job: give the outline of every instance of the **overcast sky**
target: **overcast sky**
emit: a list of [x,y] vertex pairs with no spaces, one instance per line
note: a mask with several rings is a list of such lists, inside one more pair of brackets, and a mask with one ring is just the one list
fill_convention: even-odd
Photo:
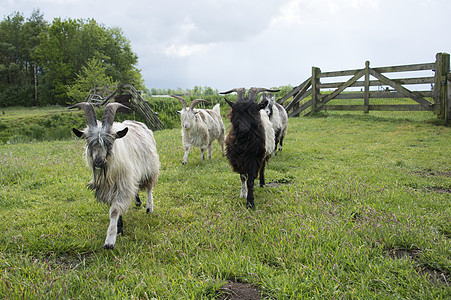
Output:
[[87,19],[92,18],[108,27],[120,27],[139,58],[139,65],[147,88],[191,88],[195,86],[209,86],[221,91],[236,87],[298,85],[310,76],[312,66],[320,67],[322,71],[363,68],[367,59],[373,67],[433,62],[437,52],[451,52],[451,0],[192,0],[186,1],[158,0],[0,0],[0,14],[2,18],[18,11],[28,18],[34,9],[39,8],[45,19],[50,22],[55,18]]

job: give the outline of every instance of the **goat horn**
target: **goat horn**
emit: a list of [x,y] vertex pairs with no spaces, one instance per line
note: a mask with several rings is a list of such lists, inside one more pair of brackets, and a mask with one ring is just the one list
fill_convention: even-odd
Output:
[[281,90],[272,89],[262,88],[257,88],[253,87],[251,88],[250,88],[248,93],[248,97],[250,101],[255,101],[257,97],[260,92],[277,92]]
[[225,92],[221,92],[220,94],[228,94],[234,92],[236,92],[238,96],[238,100],[245,100],[245,90],[246,92],[245,88],[235,88]]
[[171,97],[178,99],[181,104],[182,104],[184,110],[185,109],[187,108],[186,103],[186,102],[182,97],[175,95],[171,95]]
[[102,127],[108,129],[110,128],[114,121],[114,118],[116,114],[116,111],[120,108],[124,108],[128,110],[130,109],[126,106],[122,104],[115,102],[114,103],[110,103],[106,106],[102,122]]
[[68,109],[73,109],[75,108],[82,109],[84,112],[87,120],[88,126],[93,127],[97,127],[97,121],[95,113],[94,106],[91,104],[87,102],[81,102],[69,107]]
[[190,104],[189,108],[191,109],[189,110],[193,110],[195,105],[200,102],[206,102],[206,100],[202,99],[197,99],[193,100]]

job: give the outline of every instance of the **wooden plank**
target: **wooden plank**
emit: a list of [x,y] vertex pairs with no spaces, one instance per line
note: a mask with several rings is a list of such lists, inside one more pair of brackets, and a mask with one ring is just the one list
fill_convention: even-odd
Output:
[[321,72],[320,68],[314,67],[312,67],[312,93],[311,104],[313,113],[317,108],[317,104],[319,100],[320,99],[318,99],[321,93],[320,92],[319,84],[320,82],[320,78]]
[[370,79],[369,68],[370,62],[368,61],[366,61],[365,74],[364,73],[365,78],[364,83],[365,84],[364,91],[364,112],[367,113],[369,112],[369,108],[370,90]]
[[[378,67],[373,69],[380,73],[399,72],[417,71],[428,70],[434,70],[435,66],[435,63],[421,63],[423,64],[402,65],[398,66]],[[352,69],[354,70],[332,71],[326,72],[322,72],[320,76],[322,78],[332,77],[347,76],[351,76],[362,69]]]
[[312,100],[309,100],[303,104],[298,108],[290,113],[289,112],[289,117],[292,117],[297,116],[306,109],[311,106],[312,102]]
[[391,66],[385,67],[371,68],[374,70],[379,73],[400,72],[416,71],[429,70],[434,70],[435,68],[435,63],[424,63],[420,64],[405,65],[397,66]]
[[[302,93],[298,93],[294,99],[285,107],[286,111],[292,110],[295,105],[300,103],[303,99],[311,95],[312,94],[312,90],[310,88],[309,90],[301,94]],[[301,95],[299,98],[298,95]]]
[[[411,97],[407,97],[403,94],[395,91],[385,92],[387,91],[370,91],[369,98],[372,99],[385,99],[383,98],[391,99],[395,99],[397,98],[401,99],[405,98],[409,98]],[[364,93],[362,92],[346,92],[338,95],[333,99],[364,99]],[[433,97],[433,92],[431,91],[415,91],[424,97]]]
[[320,74],[320,78],[336,77],[345,76],[352,76],[356,74],[358,72],[362,70],[363,69],[355,69],[353,70],[334,71],[328,72],[323,72]]
[[307,86],[307,88],[310,86],[311,82],[311,77],[310,77],[301,84],[292,89],[292,90],[281,98],[276,101],[281,105],[291,97],[297,94]]
[[[430,84],[434,83],[434,77],[419,77],[417,78],[411,78],[391,79],[395,82],[402,85],[426,84]],[[320,84],[320,88],[324,89],[325,88],[337,88],[343,84],[345,82],[332,82],[330,83],[322,83]],[[370,80],[369,84],[371,85],[369,86],[380,86],[385,84],[382,81],[378,80]],[[365,81],[357,81],[352,85],[349,87],[364,87],[365,85]]]
[[407,97],[412,99],[425,107],[425,109],[429,110],[431,103],[423,98],[419,93],[416,93],[409,90],[398,84],[392,80],[379,73],[374,69],[370,69],[370,74],[375,77],[382,81],[383,83],[393,87],[393,88]]
[[[421,105],[409,104],[405,104],[401,105],[369,105],[368,108],[369,110],[378,111],[432,111],[432,109],[427,109]],[[364,111],[364,105],[325,105],[319,110],[332,111]]]
[[[364,69],[360,70],[355,74],[355,75],[339,88],[330,94],[325,97],[324,100],[318,103],[317,106],[318,109],[325,105],[328,102],[333,99],[348,87],[351,85],[361,77],[364,75]],[[308,116],[310,114],[309,112]]]

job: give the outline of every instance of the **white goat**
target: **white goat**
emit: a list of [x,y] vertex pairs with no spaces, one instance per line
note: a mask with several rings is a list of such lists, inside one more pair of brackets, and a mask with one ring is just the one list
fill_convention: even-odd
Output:
[[208,109],[194,109],[195,104],[206,101],[202,99],[197,99],[192,101],[189,107],[187,107],[185,100],[178,96],[173,95],[173,97],[179,100],[184,108],[180,112],[182,131],[182,143],[185,151],[182,164],[186,164],[191,147],[196,146],[200,147],[201,153],[201,159],[204,160],[204,153],[205,149],[208,149],[208,158],[211,158],[212,154],[212,144],[214,140],[217,140],[222,149],[222,155],[225,155],[224,146],[224,141],[225,131],[222,119],[220,113],[220,105],[216,104],[212,110]]
[[96,120],[94,108],[91,103],[81,102],[69,108],[83,109],[87,118],[88,126],[82,131],[73,128],[73,131],[77,136],[86,139],[85,157],[88,165],[92,170],[93,178],[88,186],[93,189],[98,200],[110,205],[110,221],[104,246],[105,249],[114,249],[117,233],[122,233],[122,214],[129,207],[134,197],[137,207],[141,203],[138,196],[139,189],[145,189],[147,193],[147,212],[153,212],[153,204],[152,189],[156,184],[159,173],[160,164],[155,141],[152,131],[143,123],[132,121],[125,121],[121,123],[113,122],[117,108],[128,108],[120,103],[111,103],[106,106],[102,123]]
[[272,124],[275,134],[275,142],[274,155],[278,154],[277,153],[277,148],[279,144],[279,151],[282,151],[283,141],[287,133],[288,121],[288,116],[286,111],[283,106],[275,101],[275,95],[268,93],[269,94],[263,93],[260,98],[261,102],[267,100],[269,104],[265,107],[265,111],[269,118]]

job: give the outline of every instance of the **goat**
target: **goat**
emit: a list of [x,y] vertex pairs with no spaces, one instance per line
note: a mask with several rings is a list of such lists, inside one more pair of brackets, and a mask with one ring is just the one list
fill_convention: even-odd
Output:
[[287,133],[288,121],[288,116],[286,111],[284,107],[275,101],[275,95],[268,93],[269,94],[263,93],[260,98],[262,103],[265,99],[268,101],[268,105],[265,107],[265,111],[267,114],[273,126],[275,134],[275,142],[274,155],[277,155],[277,150],[282,151],[283,141]]
[[274,150],[274,131],[267,115],[263,110],[267,105],[266,100],[261,103],[255,102],[258,93],[263,91],[276,92],[279,90],[271,90],[263,88],[251,88],[246,98],[244,88],[237,88],[220,94],[228,94],[232,92],[237,92],[238,96],[238,101],[234,103],[225,99],[231,108],[230,116],[231,126],[225,141],[226,147],[226,156],[234,172],[240,174],[241,184],[242,182],[240,198],[247,198],[246,208],[255,208],[253,191],[255,179],[259,173],[259,183],[261,187],[265,186],[265,180],[264,173],[267,162]]
[[110,221],[104,246],[105,249],[113,249],[116,241],[117,233],[123,233],[122,213],[126,211],[134,196],[137,207],[141,204],[138,194],[139,189],[145,189],[147,193],[147,212],[153,212],[153,202],[152,189],[156,184],[159,173],[160,164],[153,133],[145,124],[135,121],[113,122],[117,109],[129,109],[120,103],[111,103],[106,106],[102,122],[96,119],[94,108],[92,104],[85,102],[69,107],[83,109],[87,119],[88,125],[83,131],[73,128],[75,136],[86,139],[85,156],[86,162],[92,170],[93,178],[88,187],[94,190],[96,198],[100,201],[110,205],[109,213]]
[[191,147],[196,146],[200,147],[201,153],[201,159],[204,160],[204,153],[205,149],[208,149],[208,158],[212,158],[212,144],[214,140],[217,140],[222,149],[222,155],[225,156],[224,143],[225,130],[220,113],[220,105],[216,104],[213,109],[194,109],[195,104],[206,101],[202,99],[197,99],[192,101],[189,107],[187,107],[185,100],[178,96],[173,95],[171,96],[179,100],[183,107],[181,111],[179,111],[181,119],[181,125],[182,129],[181,133],[182,137],[182,142],[185,153],[181,164],[186,164]]

